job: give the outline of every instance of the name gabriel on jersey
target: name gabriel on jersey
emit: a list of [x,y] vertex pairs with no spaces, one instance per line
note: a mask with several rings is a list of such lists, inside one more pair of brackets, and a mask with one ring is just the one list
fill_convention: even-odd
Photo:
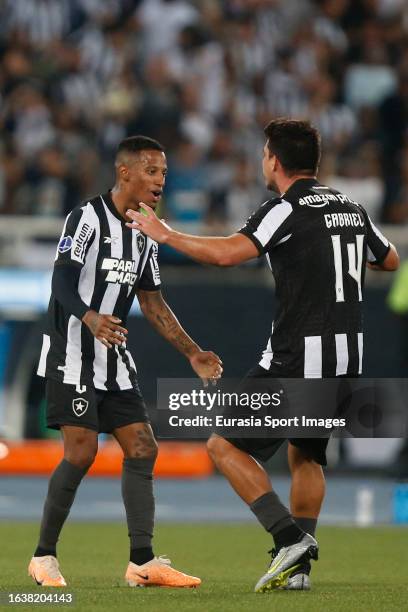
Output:
[[137,261],[114,258],[104,258],[101,267],[102,270],[108,270],[108,273],[105,279],[106,282],[113,283],[126,284],[133,286],[137,279]]

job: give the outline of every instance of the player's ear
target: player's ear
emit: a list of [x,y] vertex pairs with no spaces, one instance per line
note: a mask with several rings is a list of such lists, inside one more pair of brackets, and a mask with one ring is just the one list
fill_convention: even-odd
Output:
[[272,154],[270,159],[271,165],[273,172],[275,172],[279,169],[280,163],[276,155]]
[[124,181],[129,181],[129,171],[128,167],[124,164],[121,164],[119,167],[119,172],[120,178]]

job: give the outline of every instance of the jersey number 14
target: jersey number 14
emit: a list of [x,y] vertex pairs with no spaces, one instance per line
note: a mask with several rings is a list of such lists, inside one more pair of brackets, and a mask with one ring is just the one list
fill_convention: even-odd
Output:
[[[362,301],[362,295],[361,280],[363,256],[364,239],[364,235],[356,235],[356,243],[347,243],[348,265],[348,274],[356,281],[358,289],[358,297],[359,301]],[[335,273],[335,282],[336,302],[344,302],[345,300],[344,294],[343,273],[343,262],[341,244],[341,239],[340,235],[332,235],[331,237],[333,246]]]

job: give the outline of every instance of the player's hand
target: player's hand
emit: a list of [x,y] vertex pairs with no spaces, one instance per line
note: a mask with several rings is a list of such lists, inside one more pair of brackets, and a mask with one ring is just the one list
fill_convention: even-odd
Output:
[[221,359],[216,354],[211,351],[203,351],[199,350],[192,355],[189,359],[192,368],[201,379],[205,387],[208,386],[209,380],[214,386],[221,375],[223,371]]
[[100,314],[90,309],[84,316],[82,320],[88,327],[93,335],[106,347],[110,348],[114,345],[121,346],[126,340],[126,336],[128,332],[126,328],[120,326],[121,320],[113,315],[104,314]]
[[132,229],[136,229],[141,231],[155,241],[159,243],[163,243],[167,241],[171,228],[162,220],[158,219],[151,207],[140,201],[139,206],[146,212],[138,212],[130,209],[125,213],[131,220],[131,222],[126,223],[126,226]]

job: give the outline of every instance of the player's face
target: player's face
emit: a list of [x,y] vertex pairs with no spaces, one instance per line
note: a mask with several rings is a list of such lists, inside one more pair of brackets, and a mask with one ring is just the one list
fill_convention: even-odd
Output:
[[163,152],[154,150],[145,150],[133,156],[127,168],[128,172],[127,179],[127,189],[136,207],[140,201],[145,203],[154,209],[161,199],[167,173],[167,168],[166,157]]
[[263,172],[265,182],[267,189],[273,191],[278,192],[275,176],[276,157],[270,154],[267,142],[263,149],[263,158],[262,162]]

